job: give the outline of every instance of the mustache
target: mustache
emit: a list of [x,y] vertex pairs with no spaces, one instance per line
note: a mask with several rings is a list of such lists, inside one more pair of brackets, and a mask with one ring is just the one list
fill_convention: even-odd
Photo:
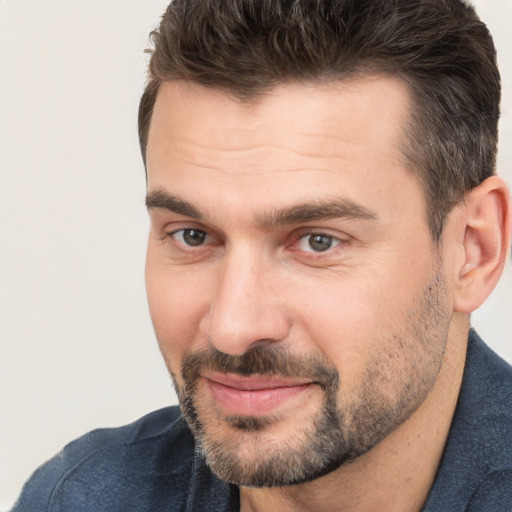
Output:
[[318,384],[324,389],[337,389],[339,381],[339,375],[337,369],[322,358],[309,355],[292,354],[280,347],[274,346],[256,346],[241,355],[233,355],[222,352],[210,345],[207,349],[186,355],[182,362],[181,372],[183,380],[188,385],[194,385],[203,371],[212,371],[235,374],[246,377],[254,375],[273,377],[278,376],[292,378],[306,378]]

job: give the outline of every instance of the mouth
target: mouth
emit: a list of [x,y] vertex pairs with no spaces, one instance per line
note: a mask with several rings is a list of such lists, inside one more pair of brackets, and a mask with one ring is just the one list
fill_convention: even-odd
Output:
[[311,380],[256,376],[244,377],[232,374],[213,373],[201,375],[214,400],[226,414],[250,417],[259,417],[273,413],[280,407],[298,397],[315,385]]

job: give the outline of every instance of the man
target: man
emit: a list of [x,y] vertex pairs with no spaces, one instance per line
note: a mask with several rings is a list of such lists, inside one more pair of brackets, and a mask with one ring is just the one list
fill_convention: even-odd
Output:
[[331,0],[175,0],[155,33],[148,84],[140,105],[139,133],[147,177],[147,205],[151,220],[146,273],[149,304],[158,341],[178,393],[181,407],[157,411],[126,427],[93,432],[71,444],[33,475],[13,510],[84,511],[204,510],[281,511],[510,511],[512,507],[512,369],[483,343],[470,327],[469,315],[488,297],[500,277],[510,244],[511,219],[509,191],[494,173],[500,88],[492,39],[471,8],[458,0]]

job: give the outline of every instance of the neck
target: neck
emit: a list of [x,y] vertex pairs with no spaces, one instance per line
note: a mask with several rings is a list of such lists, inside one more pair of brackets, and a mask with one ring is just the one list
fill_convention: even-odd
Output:
[[241,488],[241,512],[265,512],[277,510],[284,512],[300,512],[326,510],[337,512],[406,512],[419,511],[427,498],[439,465],[455,409],[463,374],[469,325],[467,316],[455,316],[451,326],[441,369],[435,384],[426,399],[410,418],[365,455],[329,474],[312,482],[291,487],[251,489]]

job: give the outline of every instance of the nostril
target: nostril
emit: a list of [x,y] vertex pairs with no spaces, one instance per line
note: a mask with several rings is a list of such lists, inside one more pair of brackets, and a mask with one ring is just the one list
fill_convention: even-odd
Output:
[[273,344],[281,340],[267,338],[263,338],[255,341],[252,343],[250,348],[254,348],[265,347],[269,345]]
[[215,291],[202,325],[202,334],[220,351],[229,354],[243,354],[253,347],[269,345],[286,337],[289,329],[288,320],[284,307],[277,304],[275,281],[270,281],[268,269],[265,264],[258,259],[258,251],[252,246],[250,252],[246,245],[237,245],[229,250],[218,273]]

